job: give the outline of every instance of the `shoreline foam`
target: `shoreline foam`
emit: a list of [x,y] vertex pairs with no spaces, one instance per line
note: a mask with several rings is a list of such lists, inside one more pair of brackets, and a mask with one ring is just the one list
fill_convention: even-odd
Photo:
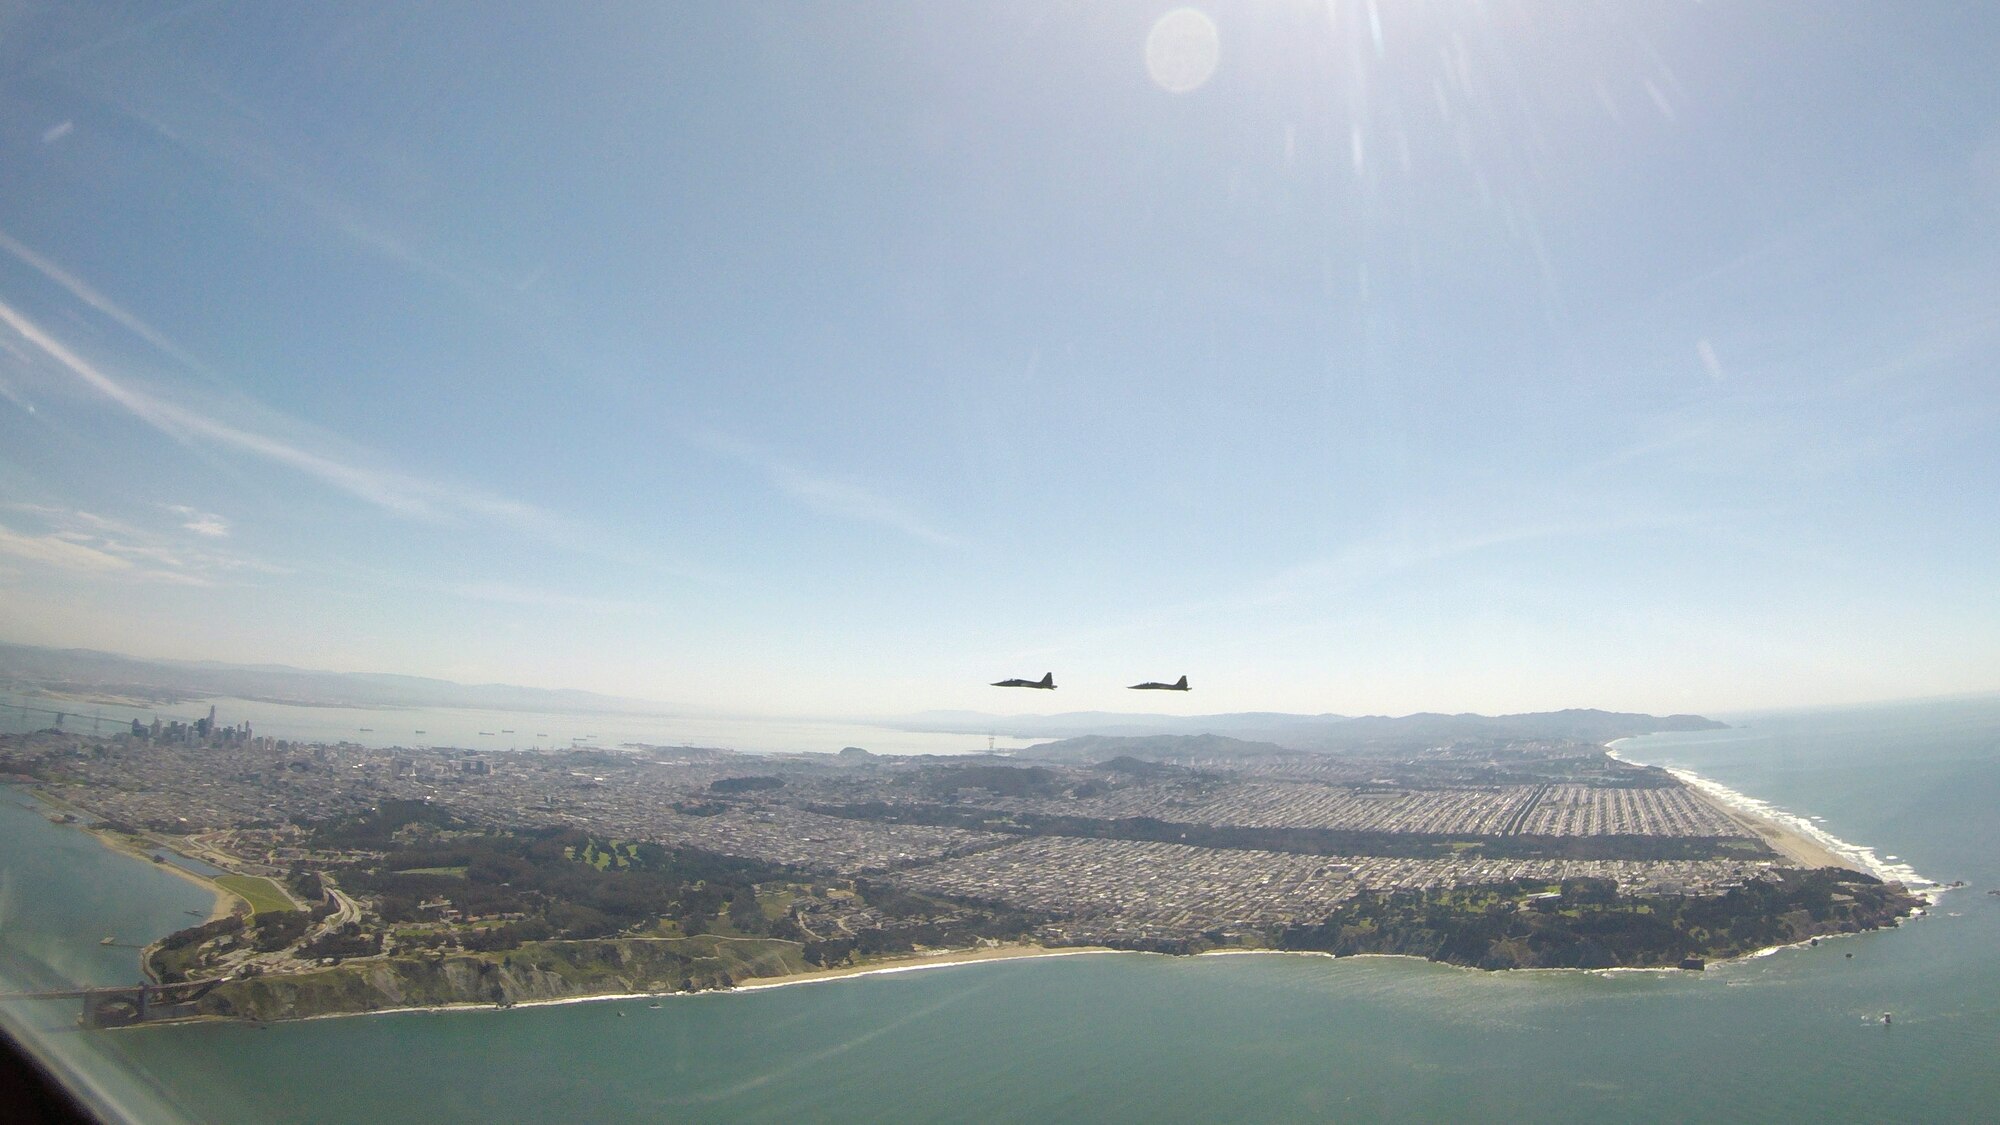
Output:
[[1869,874],[1886,882],[1901,882],[1910,892],[1933,902],[1947,888],[1915,871],[1909,864],[1886,860],[1872,847],[1851,843],[1832,834],[1808,816],[1795,814],[1688,769],[1635,760],[1621,753],[1619,746],[1630,739],[1619,739],[1607,745],[1606,754],[1618,761],[1660,768],[1738,818],[1765,822],[1778,832],[1798,838],[1841,861],[1839,865]]
[[1133,952],[1102,947],[1053,948],[1035,945],[1017,945],[942,952],[899,962],[814,971],[767,978],[749,978],[750,982],[733,986],[726,992],[746,992],[883,975],[949,968],[1013,960],[1045,959]]

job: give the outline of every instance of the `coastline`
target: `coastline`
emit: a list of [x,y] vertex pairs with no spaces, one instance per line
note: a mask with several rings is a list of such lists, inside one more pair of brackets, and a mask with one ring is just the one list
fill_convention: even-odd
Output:
[[[1553,967],[1519,967],[1495,970],[1449,961],[1437,960],[1406,953],[1368,953],[1340,954],[1319,950],[1253,949],[1216,949],[1203,952],[1194,956],[1209,957],[1263,955],[1322,958],[1339,961],[1382,959],[1418,962],[1481,977],[1499,978],[1530,974],[1581,974],[1591,976],[1607,976],[1615,974],[1686,974],[1690,971],[1669,965],[1645,966],[1617,966],[1602,968]],[[1797,942],[1767,948],[1709,963],[1711,968],[1745,961],[1787,948],[1802,947],[1807,943]]]
[[[742,993],[902,973],[945,969],[1006,961],[1109,954],[1138,953],[1104,947],[1050,947],[1022,944],[944,951],[815,971],[754,978],[729,988],[685,991],[598,993],[517,1002],[503,1007],[483,1001],[327,1012],[276,1022],[291,1022],[393,1015],[500,1012],[581,1004],[642,1000],[653,1001]],[[114,1030],[133,1030],[203,1023],[240,1023],[261,1024],[272,1022],[250,1018],[203,1015],[172,1019],[154,1020]]]
[[217,921],[236,913],[239,902],[246,912],[249,908],[248,903],[232,892],[225,890],[209,879],[172,863],[154,863],[149,855],[126,840],[94,829],[86,828],[86,832],[108,848],[171,874],[206,890],[213,896],[212,907],[202,923]]
[[1836,867],[1865,872],[1865,868],[1843,854],[1767,814],[1731,804],[1717,793],[1709,790],[1707,781],[1685,771],[1667,770],[1688,786],[1698,798],[1740,825],[1782,857],[1809,868]]
[[[202,1023],[243,1023],[256,1024],[393,1015],[493,1012],[582,1004],[645,1001],[656,1007],[664,1000],[743,993],[896,974],[954,968],[1010,961],[1110,955],[1147,957],[1175,955],[1100,946],[1052,948],[1028,943],[934,952],[812,971],[751,978],[730,988],[683,991],[609,992],[520,1001],[502,1006],[484,1001],[476,1001],[325,1012],[274,1021],[254,1018],[207,1015],[149,1021],[123,1030]],[[1495,970],[1407,953],[1372,952],[1341,955],[1325,951],[1260,948],[1215,948],[1188,955],[1194,957],[1272,956],[1318,958],[1339,961],[1380,959],[1412,962],[1479,976],[1512,976],[1526,974],[1575,974],[1608,978],[1623,974],[1690,975],[1688,970],[1672,965],[1589,968],[1546,966]],[[1813,939],[1784,942],[1707,962],[1708,971],[1745,964],[1788,950],[1800,950],[1838,938],[1872,932],[1865,930],[1850,934],[1823,934]]]
[[[653,1003],[704,996],[719,996],[904,973],[955,968],[1009,961],[1109,955],[1141,957],[1175,956],[1170,954],[1105,947],[1051,948],[1027,944],[923,954],[917,957],[762,978],[725,989],[705,989],[692,991],[599,993],[519,1002],[502,1007],[484,1001],[328,1012],[278,1021],[208,1015],[156,1020],[109,1030],[130,1031],[201,1024],[241,1023],[257,1025],[397,1015],[493,1013],[584,1004],[642,1001]],[[1213,958],[1251,956],[1318,958],[1335,961],[1387,960],[1413,963],[1480,977],[1510,977],[1522,975],[1567,974],[1607,978],[1627,974],[1656,974],[1666,977],[1703,975],[1673,966],[1617,966],[1604,968],[1530,967],[1497,971],[1405,953],[1364,953],[1344,955],[1312,950],[1221,948],[1190,955]],[[1707,971],[1746,964],[1786,951],[1807,949],[1812,942],[1795,940],[1708,962]],[[1837,934],[1818,937],[1819,944],[1861,934]]]
[[1030,944],[990,946],[920,955],[914,957],[762,978],[753,978],[726,991],[746,992],[859,977],[945,968],[996,961],[1077,956],[1129,952],[1100,946],[1055,948]]
[[1605,752],[1613,759],[1635,765],[1652,765],[1672,775],[1725,814],[1741,823],[1781,855],[1808,866],[1836,866],[1870,875],[1886,882],[1902,883],[1912,894],[1934,901],[1947,888],[1919,874],[1908,864],[1886,862],[1873,848],[1842,840],[1807,818],[1741,792],[1691,770],[1641,761],[1621,753],[1620,746],[1631,739],[1618,739],[1606,745]]
[[[147,850],[139,847],[132,838],[107,832],[80,821],[63,827],[77,828],[109,850],[171,874],[202,888],[213,896],[212,908],[202,922],[214,922],[235,913],[237,903],[241,902],[247,911],[248,903],[210,879],[173,863],[154,862]],[[81,817],[94,815],[37,787],[15,786],[49,809]],[[156,841],[152,850],[180,852]]]
[[[1880,861],[1872,850],[1837,839],[1809,821],[1687,770],[1661,767],[1794,863],[1810,867],[1839,867],[1906,884],[1912,893],[1932,900],[1943,889],[1906,867],[1892,867]],[[702,992],[749,992],[795,985],[942,968],[993,961],[1129,952],[1100,946],[1055,948],[1025,943],[941,951],[875,960],[866,963],[746,979],[732,987]],[[567,1004],[643,1000],[656,1003],[670,996],[693,996],[701,992],[605,992],[520,1001],[501,1008],[485,1000],[317,1013],[293,1019],[343,1018],[347,1016],[504,1010]],[[208,890],[215,900],[209,919],[227,917],[238,898],[208,878],[171,863],[153,863],[149,852],[179,851],[150,838],[107,833],[88,823],[76,823],[110,850],[151,865],[170,867],[175,875]],[[89,812],[39,788],[19,785],[45,809],[90,817]],[[1809,943],[1795,940],[1709,962],[1712,968],[1754,960]],[[1668,965],[1601,969],[1529,968],[1511,972],[1581,972],[1596,975],[1629,972],[1679,972]],[[1203,951],[1200,955],[1223,956],[1271,953],[1334,957],[1331,953],[1305,950],[1224,948]],[[1410,953],[1367,953],[1354,956],[1402,957],[1480,972],[1490,971]],[[143,1026],[191,1022],[265,1022],[253,1018],[204,1016],[153,1022]],[[1617,751],[1622,740],[1605,748],[1608,755],[1621,761],[1631,761]]]

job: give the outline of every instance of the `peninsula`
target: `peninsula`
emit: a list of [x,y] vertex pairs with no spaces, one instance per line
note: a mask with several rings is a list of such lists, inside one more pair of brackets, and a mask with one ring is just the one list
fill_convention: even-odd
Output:
[[[1331,750],[1203,734],[1092,736],[1049,742],[1011,755],[885,757],[862,750],[762,757],[695,748],[496,752],[289,743],[211,724],[142,726],[105,738],[50,731],[0,738],[0,766],[137,854],[187,853],[231,873],[213,881],[237,908],[158,942],[145,955],[154,993],[99,1002],[92,1022],[211,1017],[274,1019],[452,1004],[511,1005],[591,996],[686,992],[949,959],[1097,948],[1189,953],[1232,948],[1404,954],[1482,968],[1694,967],[1759,949],[1892,924],[1923,904],[1910,888],[1880,880],[1784,825],[1729,809],[1663,770],[1622,762],[1570,731],[1588,712],[1534,737],[1531,715],[1435,742],[1438,723],[1382,720],[1368,743]],[[1648,717],[1612,716],[1622,734]]]

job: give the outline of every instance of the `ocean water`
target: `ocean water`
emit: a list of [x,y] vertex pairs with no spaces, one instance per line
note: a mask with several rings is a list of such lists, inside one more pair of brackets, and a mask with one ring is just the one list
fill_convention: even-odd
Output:
[[[1741,717],[1735,730],[1630,740],[1623,756],[1688,770],[1816,821],[1824,830],[1938,881],[1967,880],[1924,917],[1896,929],[1781,951],[1697,973],[1482,973],[1396,958],[1083,956],[901,973],[749,992],[539,1008],[343,1018],[269,1027],[218,1025],[96,1033],[67,1030],[54,1012],[35,1014],[46,1037],[152,1118],[169,1106],[194,1118],[233,1121],[320,1120],[970,1121],[1407,1120],[1508,1117],[1536,1121],[1972,1121],[2000,1114],[2000,898],[1984,893],[2000,886],[2000,699]],[[95,877],[119,866],[151,883],[164,921],[183,883],[93,845],[41,872],[48,839],[82,836],[38,817],[0,816],[0,871],[14,888]],[[66,929],[93,936],[104,926],[72,916],[43,920],[32,906],[0,916],[0,944],[51,946]]]

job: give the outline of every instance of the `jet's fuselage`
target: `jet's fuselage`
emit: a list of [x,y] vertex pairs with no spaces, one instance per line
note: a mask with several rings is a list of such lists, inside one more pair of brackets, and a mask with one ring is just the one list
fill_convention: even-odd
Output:
[[1057,687],[1054,682],[1052,673],[1045,673],[1044,677],[1038,681],[1017,678],[995,682],[990,686],[1014,688],[1027,688],[1047,690],[1053,690]]

